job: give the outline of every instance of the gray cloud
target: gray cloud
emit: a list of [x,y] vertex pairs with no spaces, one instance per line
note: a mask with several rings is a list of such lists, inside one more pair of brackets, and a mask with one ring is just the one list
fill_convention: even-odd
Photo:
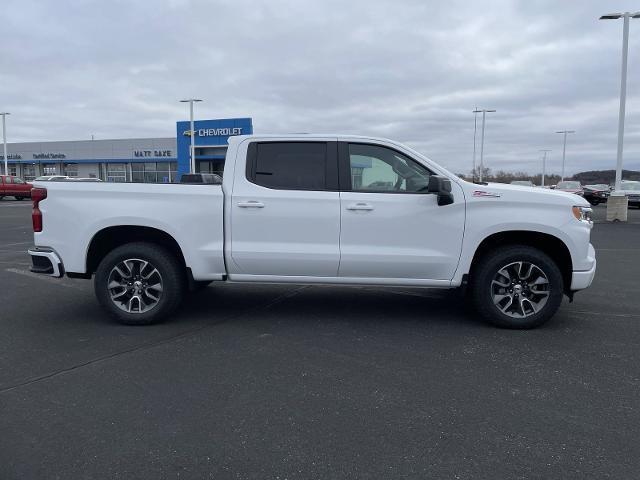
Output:
[[[488,117],[485,148],[487,167],[538,172],[540,148],[552,148],[550,168],[558,172],[562,138],[552,132],[566,128],[578,131],[568,140],[567,171],[614,167],[615,159],[622,22],[596,20],[609,7],[598,1],[480,1],[476,2],[384,1],[204,1],[128,2],[4,0],[0,16],[4,36],[0,48],[0,108],[13,112],[8,124],[10,141],[55,140],[157,136],[174,136],[175,121],[187,117],[179,98],[194,95],[207,100],[197,106],[198,118],[252,116],[256,132],[336,132],[384,136],[403,141],[454,171],[468,171],[471,165],[474,106],[498,109]],[[631,21],[625,167],[640,167],[640,20]],[[637,2],[620,1],[613,9],[637,9]]]

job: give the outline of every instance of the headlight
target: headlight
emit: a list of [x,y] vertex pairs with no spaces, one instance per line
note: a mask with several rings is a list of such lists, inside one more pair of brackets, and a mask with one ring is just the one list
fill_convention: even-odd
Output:
[[577,220],[582,221],[589,223],[592,223],[592,209],[588,207],[578,206],[573,206],[572,209],[573,214]]

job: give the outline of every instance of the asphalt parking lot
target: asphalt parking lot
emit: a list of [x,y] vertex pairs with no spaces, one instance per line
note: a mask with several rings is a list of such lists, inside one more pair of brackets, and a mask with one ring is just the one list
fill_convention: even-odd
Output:
[[[562,307],[556,317],[544,327],[533,331],[506,331],[487,326],[467,311],[457,295],[450,292],[408,289],[222,285],[191,295],[176,319],[153,327],[126,327],[113,323],[97,305],[90,281],[36,277],[28,272],[29,260],[25,252],[32,240],[29,204],[5,199],[0,202],[0,479],[161,478],[456,478],[460,479],[533,478],[638,478],[640,457],[640,210],[631,210],[629,224],[596,224],[592,239],[598,254],[598,271],[593,286]],[[596,207],[596,220],[604,218],[604,207]]]

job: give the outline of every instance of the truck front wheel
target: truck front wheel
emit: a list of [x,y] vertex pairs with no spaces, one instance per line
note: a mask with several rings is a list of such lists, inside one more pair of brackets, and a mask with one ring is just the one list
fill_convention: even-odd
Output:
[[486,320],[499,327],[517,329],[525,329],[534,328],[543,324],[555,314],[561,303],[564,289],[562,275],[556,263],[545,253],[533,247],[516,245],[503,247],[484,256],[473,269],[470,281],[471,295],[476,308]]
[[175,256],[170,251],[156,244],[143,242],[136,242],[123,245],[114,249],[101,261],[96,271],[94,283],[95,292],[100,305],[121,323],[129,325],[145,325],[156,323],[171,314],[179,305],[183,295],[184,285],[184,272]]

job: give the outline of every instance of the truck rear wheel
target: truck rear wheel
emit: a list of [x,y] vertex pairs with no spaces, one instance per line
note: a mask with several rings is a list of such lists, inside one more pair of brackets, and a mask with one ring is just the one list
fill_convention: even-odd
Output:
[[110,252],[100,263],[96,271],[94,283],[95,292],[100,305],[121,323],[129,325],[146,325],[156,323],[173,313],[179,305],[183,295],[184,285],[184,272],[176,257],[170,251],[156,244],[143,242],[124,244]]
[[556,263],[542,251],[528,246],[514,245],[489,253],[479,261],[473,270],[471,278],[471,294],[475,307],[485,319],[499,327],[515,329],[526,329],[538,327],[550,319],[556,312],[561,304],[564,288],[562,275]]

